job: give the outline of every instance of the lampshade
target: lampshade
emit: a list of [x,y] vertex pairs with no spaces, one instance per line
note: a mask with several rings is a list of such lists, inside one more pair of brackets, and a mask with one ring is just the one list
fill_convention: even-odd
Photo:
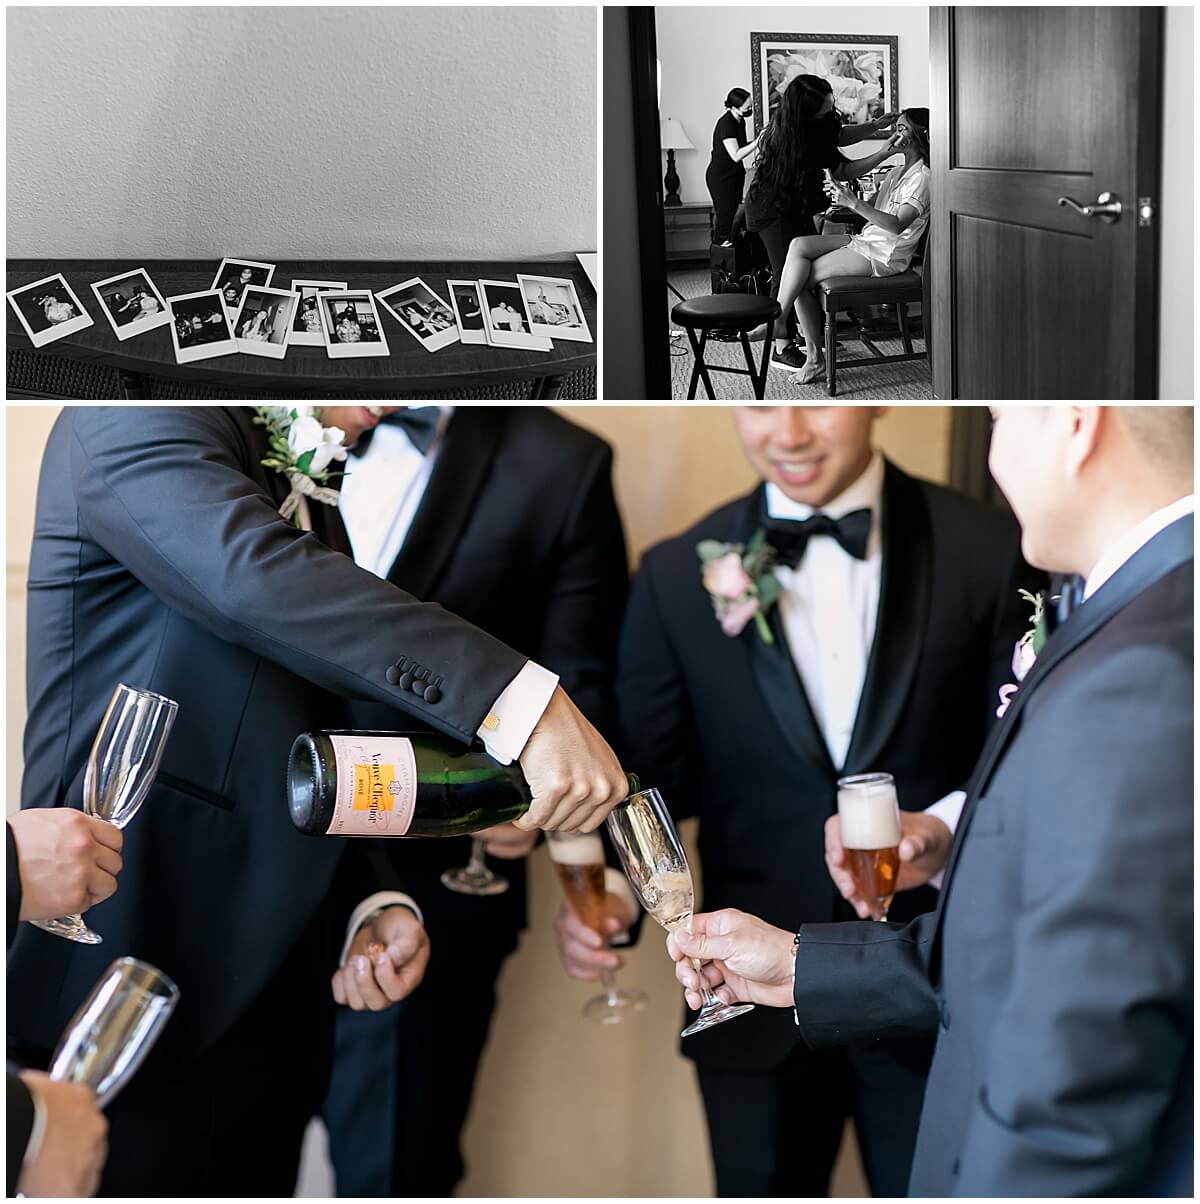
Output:
[[667,117],[660,120],[660,146],[664,150],[694,149],[694,145],[688,137],[680,122],[676,119]]

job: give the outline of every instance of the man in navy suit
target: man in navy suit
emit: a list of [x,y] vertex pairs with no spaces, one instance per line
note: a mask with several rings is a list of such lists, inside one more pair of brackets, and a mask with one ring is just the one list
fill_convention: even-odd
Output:
[[[1131,1196],[1192,1195],[1193,1131],[1194,520],[1192,407],[1089,407],[996,407],[990,467],[1022,524],[1024,553],[1033,564],[1084,575],[1083,601],[1047,641],[1020,684],[972,775],[936,911],[908,924],[807,924],[777,928],[736,910],[695,917],[696,936],[669,939],[673,957],[716,958],[704,973],[722,996],[794,1008],[799,1031],[814,1050],[898,1034],[937,1033],[909,1192],[919,1196]],[[676,971],[695,999],[696,974],[682,959]]]

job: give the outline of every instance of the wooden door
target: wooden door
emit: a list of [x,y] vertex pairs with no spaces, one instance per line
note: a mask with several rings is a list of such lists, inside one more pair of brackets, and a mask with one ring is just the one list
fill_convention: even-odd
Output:
[[[1158,198],[1162,9],[1147,7],[956,7],[931,8],[931,231],[934,394],[942,399],[1154,399],[1157,394],[1157,223],[1151,210]],[[1122,208],[1115,221],[1084,215],[1059,197],[1092,207],[1103,193],[1114,194]]]

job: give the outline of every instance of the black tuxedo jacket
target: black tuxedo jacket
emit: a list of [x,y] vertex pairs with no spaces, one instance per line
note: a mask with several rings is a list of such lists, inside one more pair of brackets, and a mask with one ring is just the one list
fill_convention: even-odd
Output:
[[[824,863],[824,823],[836,810],[836,779],[843,774],[882,770],[894,774],[901,807],[919,810],[966,783],[994,716],[999,685],[1010,679],[1013,647],[1025,628],[1029,609],[1017,589],[1039,584],[1020,558],[1017,527],[1010,516],[983,507],[956,493],[911,477],[888,463],[882,498],[882,570],[877,625],[845,768],[835,769],[786,644],[778,613],[770,612],[775,645],[763,644],[752,623],[735,639],[723,635],[702,582],[696,544],[703,539],[745,543],[759,526],[761,489],[710,514],[689,531],[648,551],[635,580],[621,642],[617,689],[622,763],[661,790],[676,816],[698,815],[703,910],[737,907],[784,928],[853,916],[835,890]],[[793,1050],[798,1034],[790,1014],[760,1008],[750,1015],[684,1041],[683,1051],[701,1064],[766,1071]],[[924,887],[897,897],[895,913],[913,915],[934,905],[935,893]]]
[[[124,868],[116,895],[89,911],[88,922],[105,937],[100,947],[79,946],[24,926],[10,958],[9,1032],[23,1049],[52,1049],[73,1011],[115,955],[132,954],[165,970],[182,990],[179,1006],[141,1073],[147,1075],[200,1054],[236,1020],[267,984],[311,923],[329,919],[329,971],[351,902],[386,884],[364,862],[359,842],[301,837],[290,824],[283,785],[291,741],[302,730],[345,725],[344,695],[373,699],[465,742],[527,658],[435,605],[425,604],[353,565],[337,509],[310,502],[315,533],[302,532],[278,517],[288,482],[260,465],[268,444],[249,407],[67,408],[50,433],[39,482],[28,596],[28,700],[22,806],[80,806],[85,763],[104,708],[118,681],[144,686],[177,700],[180,709],[154,787],[125,834]],[[441,687],[433,704],[388,682],[387,669],[403,656]]]
[[1053,634],[998,725],[971,779],[938,910],[906,926],[849,924],[803,928],[796,967],[796,1016],[806,1040],[815,1047],[900,1033],[938,1032],[909,1190],[916,1196],[1108,1196],[1191,1195],[1193,1124],[1193,797],[1194,523],[1190,516],[1174,523],[1139,551]]
[[[611,729],[611,698],[617,639],[629,582],[624,536],[611,485],[612,453],[606,442],[542,407],[459,407],[451,418],[429,482],[402,549],[388,574],[388,580],[408,593],[445,607],[559,675],[564,690],[602,733]],[[385,842],[385,847],[432,926],[435,916],[461,914],[486,925],[489,942],[514,945],[526,914],[525,859],[497,863],[512,886],[506,894],[479,900],[448,892],[438,880],[445,868],[464,865],[469,854],[469,838]],[[394,726],[395,711],[362,702],[353,706],[353,723],[366,728]]]
[[[13,1071],[6,1071],[6,1194],[10,1199],[14,1195],[34,1122],[34,1103],[29,1089]],[[6,823],[6,871],[7,947],[11,945],[17,929],[21,898],[21,890],[17,852],[12,832]]]

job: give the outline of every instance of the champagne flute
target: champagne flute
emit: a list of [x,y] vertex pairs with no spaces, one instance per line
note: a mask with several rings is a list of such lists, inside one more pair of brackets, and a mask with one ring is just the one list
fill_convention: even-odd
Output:
[[73,1016],[55,1052],[48,1075],[51,1079],[79,1084],[94,1090],[99,1108],[110,1103],[145,1060],[178,1002],[179,990],[171,980],[154,966],[128,956],[115,960]]
[[493,872],[486,864],[484,857],[486,846],[486,837],[476,834],[472,839],[470,856],[467,865],[443,872],[439,881],[447,888],[457,893],[480,897],[498,895],[506,892],[510,885],[507,879]]
[[[658,791],[652,788],[632,794],[609,814],[606,824],[628,878],[646,910],[667,932],[682,928],[690,932],[694,893],[692,878],[685,854],[672,820]],[[753,1010],[753,1004],[726,1004],[714,995],[701,974],[702,1007],[697,1019],[680,1034],[686,1037]],[[692,959],[697,971],[701,970],[700,960]]]
[[[84,811],[123,829],[141,806],[157,773],[159,762],[178,709],[176,702],[153,692],[119,683],[113,693],[94,741],[85,772],[84,787]],[[30,922],[45,931],[85,944],[99,944],[103,939],[88,927],[79,914]]]
[[[548,831],[546,836],[552,861],[568,903],[580,921],[599,935],[607,949],[605,863],[602,839],[598,832],[579,834]],[[647,995],[636,989],[617,988],[613,980],[613,971],[605,969],[600,973],[604,992],[588,1001],[583,1011],[586,1018],[600,1024],[619,1024],[628,1014],[644,1007]]]

